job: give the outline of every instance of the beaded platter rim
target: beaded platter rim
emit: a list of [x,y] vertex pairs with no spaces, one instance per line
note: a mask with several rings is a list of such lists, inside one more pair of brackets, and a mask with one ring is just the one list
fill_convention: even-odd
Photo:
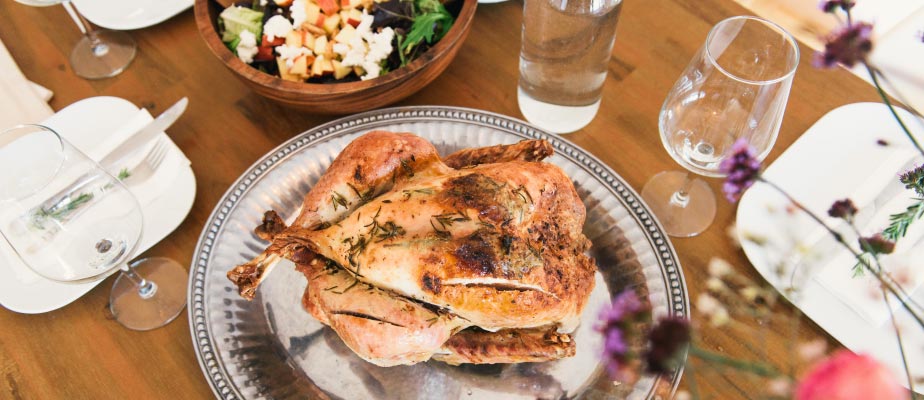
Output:
[[[689,297],[680,263],[673,246],[660,224],[638,194],[613,170],[590,153],[558,135],[549,134],[520,120],[490,112],[468,108],[441,106],[413,106],[388,108],[365,112],[335,120],[308,130],[288,140],[263,156],[233,183],[215,207],[201,233],[190,267],[188,299],[188,317],[192,340],[200,367],[217,399],[239,399],[244,398],[233,384],[214,346],[215,340],[208,323],[205,284],[215,240],[238,202],[268,170],[293,155],[325,140],[342,135],[353,133],[358,129],[374,129],[376,125],[401,123],[441,121],[479,125],[514,135],[522,139],[543,139],[550,142],[558,155],[579,166],[615,195],[643,231],[656,258],[665,285],[666,301],[661,311],[678,317],[689,318]],[[677,390],[683,371],[681,367],[669,378],[671,393]],[[656,380],[646,398],[653,398]]]

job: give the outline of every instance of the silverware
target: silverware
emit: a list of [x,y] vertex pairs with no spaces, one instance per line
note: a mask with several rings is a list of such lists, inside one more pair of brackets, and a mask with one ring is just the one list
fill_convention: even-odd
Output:
[[135,184],[145,181],[152,176],[165,158],[169,150],[165,140],[157,139],[155,143],[142,160],[134,167],[130,171],[130,175],[123,180],[128,184]]
[[141,148],[152,139],[161,132],[172,125],[184,112],[188,103],[188,99],[184,97],[163,112],[146,126],[138,131],[106,155],[99,163],[106,170],[112,172],[111,170],[117,167],[122,160]]
[[[157,135],[173,124],[185,110],[189,100],[184,96],[147,125],[136,132],[101,159],[98,163],[101,167],[112,175],[118,177],[122,174],[122,164],[124,159],[140,149]],[[80,177],[34,209],[35,214],[53,214],[58,210],[68,207],[89,187],[98,179],[98,175],[87,174]]]

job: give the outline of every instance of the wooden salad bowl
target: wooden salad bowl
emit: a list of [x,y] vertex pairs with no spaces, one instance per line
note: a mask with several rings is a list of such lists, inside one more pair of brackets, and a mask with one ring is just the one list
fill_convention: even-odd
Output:
[[434,80],[452,61],[469,33],[477,5],[477,0],[464,0],[463,5],[452,27],[440,41],[412,62],[377,78],[361,81],[338,83],[313,83],[286,81],[276,76],[265,73],[243,62],[225,46],[218,34],[217,25],[218,15],[224,8],[214,0],[195,0],[194,7],[195,18],[200,35],[210,49],[234,75],[259,94],[289,107],[317,114],[349,114],[382,107],[399,101],[413,94]]

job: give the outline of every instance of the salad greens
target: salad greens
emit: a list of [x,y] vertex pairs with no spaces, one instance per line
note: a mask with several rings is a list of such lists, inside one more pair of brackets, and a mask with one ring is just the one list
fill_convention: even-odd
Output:
[[448,32],[452,25],[454,20],[452,16],[438,0],[415,0],[415,14],[413,17],[413,24],[401,42],[401,51],[406,55],[413,54],[414,50],[424,41],[430,45],[438,41]]
[[239,36],[240,32],[247,30],[254,34],[258,39],[262,36],[263,20],[263,12],[258,11],[245,7],[232,6],[223,10],[219,16],[219,21],[221,25],[222,37],[222,42],[229,43],[239,41]]
[[[379,76],[406,65],[426,52],[449,32],[465,0],[305,0],[301,1],[273,0],[242,0],[222,11],[218,19],[219,34],[227,47],[237,54],[240,41],[240,33],[246,30],[254,34],[257,42],[256,52],[248,63],[259,70],[290,80],[320,83],[352,81],[369,78],[369,73]],[[276,16],[282,16],[292,22],[299,18],[299,25],[292,28],[301,34],[293,37],[274,32],[275,40],[269,40],[262,35],[268,20]],[[372,39],[362,39],[366,47],[362,54],[353,52],[357,46],[350,40],[354,37],[366,37],[370,32],[375,35],[393,32],[390,49],[377,41],[373,50]],[[384,47],[387,57],[377,56],[371,61],[361,59],[369,54],[381,54]],[[371,15],[371,24],[361,24],[362,20],[369,17],[363,15]],[[316,41],[325,47],[316,47]],[[361,28],[367,32],[357,32]]]
[[[405,65],[427,50],[431,46],[440,40],[450,29],[454,21],[454,15],[438,0],[391,0],[377,4],[374,11],[375,21],[372,27],[387,26],[393,27],[396,31],[397,52],[395,57],[389,60],[389,67],[396,68]],[[455,2],[447,2],[451,4]]]

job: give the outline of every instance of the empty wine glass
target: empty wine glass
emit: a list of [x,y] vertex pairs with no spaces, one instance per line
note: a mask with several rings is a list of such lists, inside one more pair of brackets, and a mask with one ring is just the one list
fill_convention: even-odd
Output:
[[[719,164],[729,155],[733,142],[743,137],[757,150],[759,159],[766,157],[776,140],[799,59],[798,45],[791,35],[778,25],[758,17],[740,16],[721,21],[710,30],[704,45],[688,65],[667,96],[659,115],[659,128],[663,145],[674,160],[689,171],[705,176],[720,177]],[[684,237],[697,235],[710,225],[715,216],[715,196],[704,181],[690,176],[689,172],[668,171],[657,174],[646,183],[641,194],[669,235]]]
[[107,30],[96,30],[83,17],[68,0],[14,0],[20,3],[28,5],[41,7],[62,4],[83,34],[82,38],[73,48],[70,57],[70,64],[76,75],[88,79],[99,79],[111,77],[119,74],[129,65],[136,55],[137,45],[130,35],[123,32]]
[[142,260],[126,265],[137,249],[143,230],[143,215],[137,199],[123,184],[49,128],[38,125],[21,125],[0,133],[0,234],[27,267],[39,275],[51,280],[68,283],[89,282],[104,278],[117,269],[122,268],[122,274],[115,282],[110,297],[110,306],[116,320],[131,329],[146,330],[161,326],[173,320],[185,306],[186,270],[176,262],[161,258]]

